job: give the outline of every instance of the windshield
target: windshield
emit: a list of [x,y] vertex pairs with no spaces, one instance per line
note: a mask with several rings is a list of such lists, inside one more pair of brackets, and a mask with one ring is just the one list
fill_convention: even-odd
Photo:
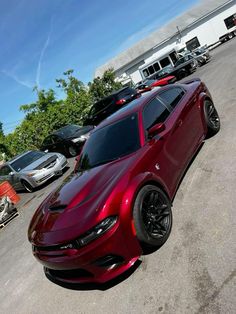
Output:
[[84,170],[95,167],[99,165],[107,163],[111,161],[127,155],[137,150],[140,146],[138,123],[137,113],[129,116],[119,121],[98,130],[91,135],[89,139],[86,143],[83,150],[80,158],[79,167],[78,166],[79,171]]
[[31,151],[14,161],[10,164],[13,169],[17,172],[18,172],[25,168],[32,163],[40,158],[45,155],[45,152],[35,151]]
[[77,125],[70,125],[66,126],[60,129],[53,133],[63,138],[67,138],[73,136],[75,132],[79,130],[81,127]]

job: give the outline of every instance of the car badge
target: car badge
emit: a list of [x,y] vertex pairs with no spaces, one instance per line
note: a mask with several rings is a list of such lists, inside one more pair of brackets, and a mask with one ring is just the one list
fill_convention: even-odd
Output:
[[156,169],[159,170],[160,170],[160,165],[157,163],[155,166]]

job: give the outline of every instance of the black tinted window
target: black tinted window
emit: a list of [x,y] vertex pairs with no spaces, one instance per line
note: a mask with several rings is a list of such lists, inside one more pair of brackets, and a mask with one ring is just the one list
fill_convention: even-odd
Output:
[[133,114],[119,121],[105,127],[94,132],[86,143],[82,152],[80,160],[79,169],[84,170],[103,164],[129,154],[137,150],[140,146],[138,122],[137,114]]
[[0,176],[4,176],[9,175],[9,174],[11,171],[11,169],[7,166],[3,166],[0,170]]
[[169,65],[170,65],[170,61],[168,57],[165,57],[167,58],[162,58],[164,59],[160,60],[160,63],[162,67],[163,68]]
[[159,97],[164,101],[164,103],[172,107],[173,108],[177,105],[184,95],[184,91],[180,88],[173,88],[169,89],[159,93]]
[[155,64],[154,62],[154,66],[153,64],[155,71],[159,71],[160,70],[160,66],[158,62],[156,62]]
[[158,123],[160,123],[164,122],[167,118],[169,116],[170,112],[159,100],[155,98],[150,102],[148,103],[144,109],[143,114],[143,121],[145,130],[148,130],[153,126]]
[[148,67],[148,70],[150,74],[153,74],[155,71],[152,65]]

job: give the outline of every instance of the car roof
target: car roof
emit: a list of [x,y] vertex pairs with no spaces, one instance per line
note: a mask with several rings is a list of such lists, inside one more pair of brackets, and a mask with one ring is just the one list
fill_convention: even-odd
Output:
[[93,106],[111,97],[115,96],[123,91],[127,89],[135,89],[132,87],[126,86],[118,90],[113,91],[112,93],[96,102],[95,102]]
[[79,128],[82,128],[82,126],[74,124],[70,124],[66,125],[54,131],[46,137],[53,135],[58,135],[58,132],[61,131],[62,131],[71,126],[75,126]]
[[163,89],[161,88],[156,88],[152,90],[147,92],[146,93],[141,95],[141,97],[134,100],[111,115],[101,122],[94,130],[94,132],[99,129],[104,127],[129,115],[133,113],[135,113],[141,110],[145,105],[150,100],[156,95],[158,94],[159,90]]

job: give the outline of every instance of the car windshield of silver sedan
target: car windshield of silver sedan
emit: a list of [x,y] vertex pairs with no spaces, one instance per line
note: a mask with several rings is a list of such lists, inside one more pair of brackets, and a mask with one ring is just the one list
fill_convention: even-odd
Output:
[[20,171],[40,158],[45,155],[45,152],[36,151],[32,151],[20,157],[14,161],[10,163],[11,167],[17,172],[19,172]]
[[93,133],[89,139],[86,143],[82,152],[79,163],[78,171],[83,171],[109,162],[120,158],[134,152],[140,148],[140,144],[138,124],[138,118],[137,113],[135,113],[102,128]]

